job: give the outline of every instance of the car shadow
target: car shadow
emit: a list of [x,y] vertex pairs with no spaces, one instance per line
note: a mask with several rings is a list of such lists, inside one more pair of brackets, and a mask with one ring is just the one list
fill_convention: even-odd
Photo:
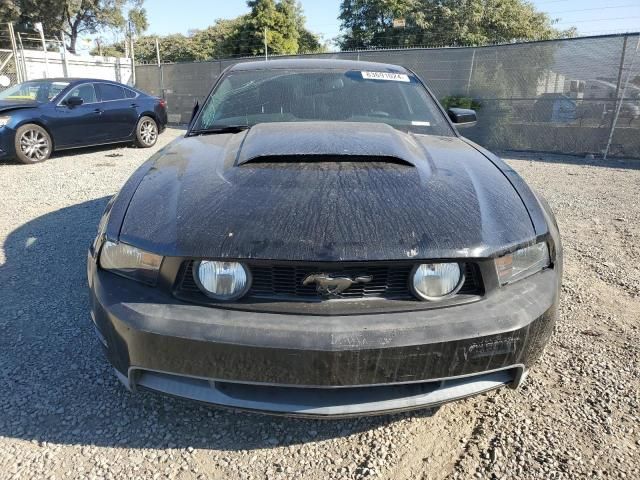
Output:
[[606,161],[601,158],[587,158],[583,156],[578,156],[565,154],[538,152],[506,151],[502,151],[497,153],[502,159],[526,160],[545,163],[603,167],[611,168],[637,170],[640,169],[640,159],[636,159],[609,157]]
[[393,423],[409,416],[431,416],[431,411],[330,421],[286,418],[225,410],[146,392],[128,393],[117,381],[101,350],[90,323],[86,265],[87,249],[95,234],[97,222],[109,198],[104,197],[61,209],[34,219],[11,232],[3,244],[6,261],[0,265],[0,329],[0,437],[69,444],[158,448],[189,447],[228,450],[252,450],[346,436]]
[[[51,156],[47,161],[56,160],[54,159],[69,157],[81,154],[87,154],[114,151],[111,155],[107,153],[107,157],[111,156],[116,157],[125,156],[121,151],[128,148],[138,148],[131,142],[126,142],[124,143],[120,143],[103,145],[77,148],[66,150],[54,151]],[[6,158],[1,160],[0,159],[0,164],[21,164],[16,158]]]

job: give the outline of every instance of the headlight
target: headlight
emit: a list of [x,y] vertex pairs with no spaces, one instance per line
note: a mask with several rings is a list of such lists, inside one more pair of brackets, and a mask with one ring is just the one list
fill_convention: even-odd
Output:
[[194,271],[194,279],[203,292],[208,296],[217,300],[227,301],[236,299],[241,297],[248,291],[250,284],[250,275],[247,269],[241,264],[237,262],[213,261],[201,261],[196,264]]
[[126,277],[152,285],[156,283],[163,256],[150,253],[129,245],[122,243],[115,243],[107,240],[103,245],[100,254],[100,264],[101,268]]
[[524,278],[541,270],[550,265],[550,260],[548,247],[545,241],[537,244],[517,250],[516,252],[506,255],[495,260],[496,270],[501,284],[503,285]]
[[91,248],[94,258],[98,253],[102,242],[106,233],[107,227],[109,220],[111,209],[115,200],[117,195],[114,195],[108,202],[102,215],[100,221],[98,225],[96,236],[92,244]]
[[441,300],[458,291],[461,287],[463,278],[462,271],[458,263],[432,263],[428,264],[421,264],[416,267],[411,280],[414,293],[420,298],[425,300],[434,301]]
[[0,127],[3,127],[8,124],[11,119],[11,117],[9,116],[0,116]]

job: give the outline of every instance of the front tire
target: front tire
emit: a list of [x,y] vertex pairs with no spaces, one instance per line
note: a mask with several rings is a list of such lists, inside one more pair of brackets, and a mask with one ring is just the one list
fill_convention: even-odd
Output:
[[144,115],[138,122],[136,129],[136,143],[138,147],[145,148],[152,147],[156,143],[158,136],[158,126],[154,119]]
[[26,124],[17,129],[14,141],[16,156],[19,161],[25,164],[29,164],[38,163],[47,160],[50,156],[53,150],[51,137],[45,129],[38,125],[34,124]]

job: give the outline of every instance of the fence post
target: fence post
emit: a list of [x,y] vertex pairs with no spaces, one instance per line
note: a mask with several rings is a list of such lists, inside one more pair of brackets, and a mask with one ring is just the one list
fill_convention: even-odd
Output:
[[49,78],[49,72],[48,55],[46,41],[44,34],[44,28],[41,22],[38,22],[34,24],[35,29],[39,32],[43,50],[45,66],[45,78]]
[[[628,41],[628,37],[629,36],[625,35],[623,41],[622,50],[619,67],[616,84],[615,95],[615,100],[612,111],[615,112],[617,109],[617,105],[619,100],[619,96],[622,80],[626,51]],[[610,124],[610,128],[614,127],[613,126],[614,121],[612,116]]]
[[22,78],[21,71],[18,64],[18,54],[15,36],[15,33],[13,28],[13,24],[11,22],[7,23],[10,37],[13,55],[14,61],[15,66],[16,64],[16,72],[17,82],[20,83],[23,81]]
[[637,41],[633,56],[630,63],[622,91],[622,95],[620,99],[618,93],[623,70],[624,68],[624,57],[626,49],[628,36],[625,34],[623,46],[624,46],[623,51],[618,79],[618,85],[616,89],[616,109],[613,117],[610,131],[607,143],[603,157],[603,160],[606,160],[610,149],[617,122],[629,82],[631,76],[633,72],[634,64],[640,48],[640,35],[638,35],[638,41]]
[[160,52],[159,41],[156,36],[155,42],[156,54],[157,64],[159,72],[159,77],[161,97],[165,99],[164,75],[163,66],[161,62],[161,56]]
[[470,88],[474,66],[475,56],[476,50],[477,49],[473,48],[471,63],[468,79],[466,91],[466,96],[468,97],[469,96]]
[[129,40],[131,60],[131,74],[132,86],[136,87],[136,81],[135,60],[134,43],[133,34],[133,30],[131,26],[131,21],[128,25],[129,27]]
[[18,37],[19,42],[20,58],[20,68],[22,71],[22,76],[20,81],[27,81],[28,79],[28,74],[25,54],[24,53],[24,46],[22,41],[22,37],[20,32],[19,31],[17,35]]
[[65,35],[63,31],[61,30],[60,34],[61,40],[61,53],[63,64],[63,73],[65,78],[70,76],[69,75],[69,68],[68,61],[66,53],[66,44]]

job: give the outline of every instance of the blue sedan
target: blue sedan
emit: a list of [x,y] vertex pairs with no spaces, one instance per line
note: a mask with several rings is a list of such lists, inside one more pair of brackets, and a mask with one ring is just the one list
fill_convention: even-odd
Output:
[[16,85],[0,92],[0,158],[15,158],[26,164],[37,163],[48,159],[53,151],[82,147],[116,143],[133,142],[143,148],[151,147],[156,143],[158,135],[165,129],[167,121],[166,102],[162,99],[154,97],[128,86],[106,80],[88,79],[53,78],[29,81]]

